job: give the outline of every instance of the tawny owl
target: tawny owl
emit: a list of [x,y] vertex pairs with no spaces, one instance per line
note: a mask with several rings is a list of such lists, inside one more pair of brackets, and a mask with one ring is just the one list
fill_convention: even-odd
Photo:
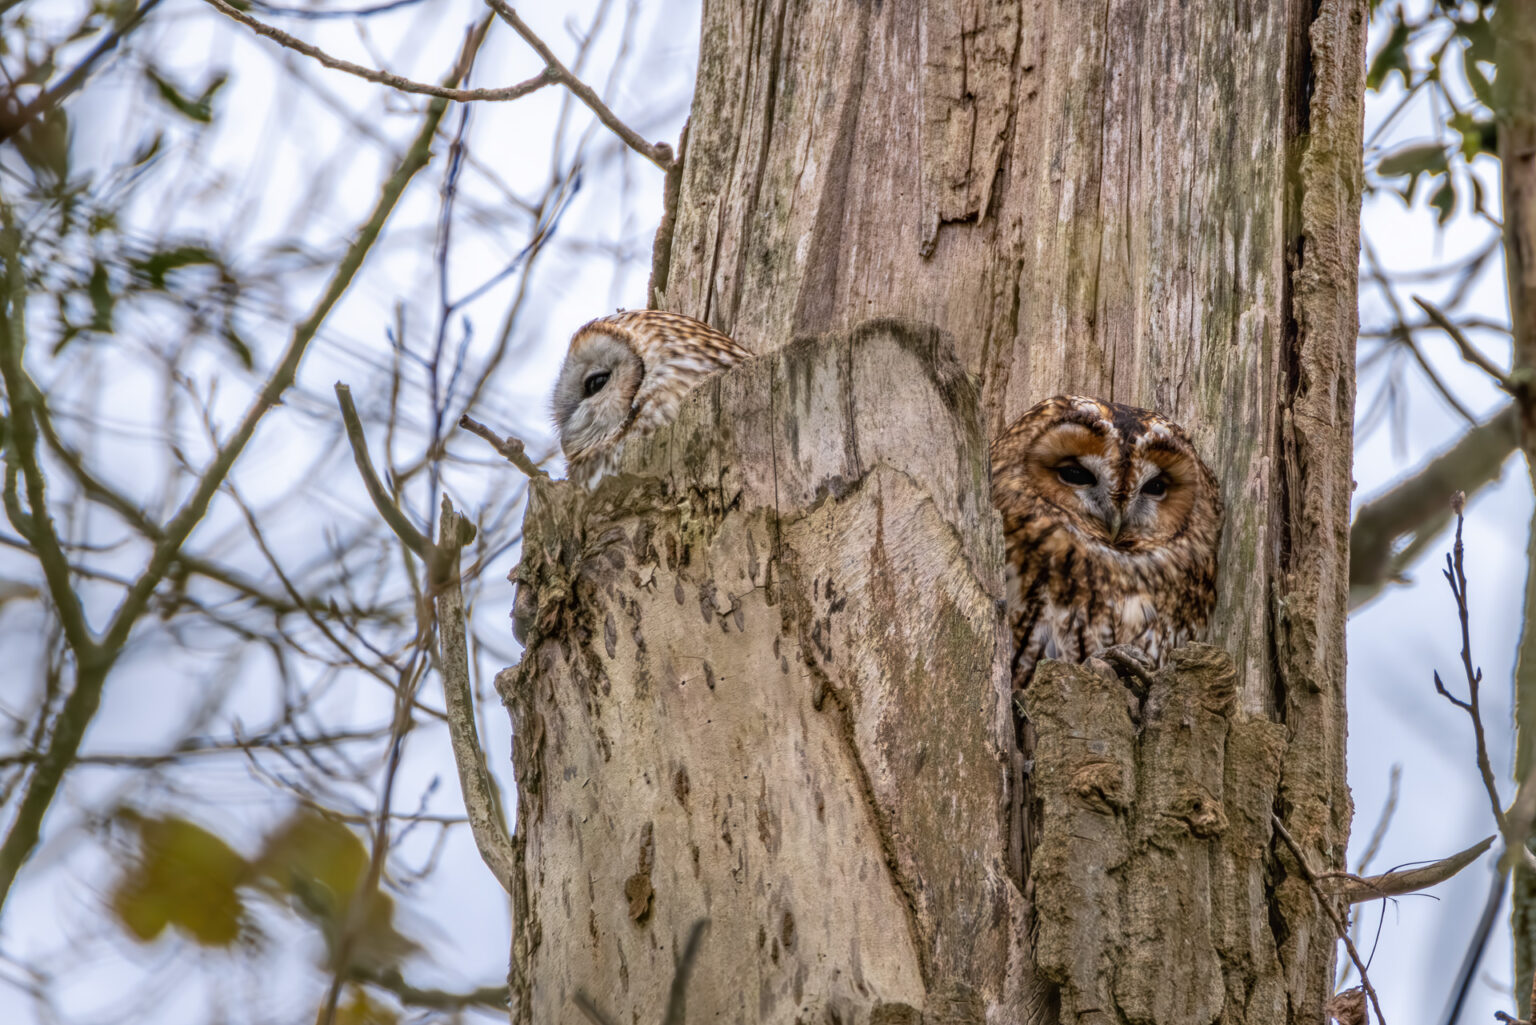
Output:
[[993,499],[1003,518],[1008,574],[1008,614],[1014,641],[1013,681],[1016,689],[1026,686],[1040,657],[1079,661],[1122,644],[1141,651],[1157,666],[1170,650],[1201,636],[1213,607],[1223,507],[1216,478],[1178,425],[1149,410],[1077,396],[1056,396],[1027,410],[992,444]]
[[589,322],[574,333],[553,395],[553,412],[571,480],[588,488],[615,470],[625,444],[645,436],[674,418],[684,396],[703,379],[752,355],[729,337],[687,316],[652,310],[625,311]]

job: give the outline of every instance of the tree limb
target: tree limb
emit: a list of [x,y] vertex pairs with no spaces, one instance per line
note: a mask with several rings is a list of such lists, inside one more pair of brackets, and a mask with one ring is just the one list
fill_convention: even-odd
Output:
[[[1517,447],[1520,415],[1515,403],[1509,403],[1484,422],[1466,431],[1452,447],[1430,459],[1419,471],[1363,505],[1355,516],[1350,539],[1350,608],[1355,609],[1370,601],[1388,584],[1396,581],[1405,567],[1450,520],[1448,500],[1458,490],[1470,495],[1498,478],[1502,465]],[[1405,536],[1413,539],[1401,552],[1396,547]]]
[[545,74],[567,88],[628,146],[664,171],[669,169],[674,159],[672,147],[666,143],[650,143],[621,120],[597,95],[595,91],[584,83],[564,65],[542,39],[502,0],[486,0],[487,4],[527,42],[546,63]]
[[283,46],[313,59],[323,66],[391,87],[402,92],[429,96],[444,100],[460,102],[516,100],[558,80],[548,68],[531,78],[509,87],[464,89],[417,82],[400,75],[359,65],[336,57],[281,30],[255,19],[222,0],[204,0],[222,14]]
[[[68,560],[47,508],[46,483],[37,453],[39,398],[22,366],[26,342],[26,282],[21,260],[21,235],[8,205],[0,209],[0,255],[4,294],[0,299],[0,379],[4,384],[8,406],[8,442],[5,448],[6,469],[5,506],[14,527],[31,545],[39,563],[68,644],[79,662],[95,661],[98,651],[78,595],[74,592]],[[21,510],[16,490],[17,473],[25,487],[28,510]],[[0,904],[5,889],[0,882]]]
[[338,382],[335,388],[354,458],[376,510],[405,546],[426,563],[436,616],[439,641],[435,660],[443,684],[450,739],[469,824],[481,857],[501,885],[511,894],[519,867],[518,843],[509,835],[495,784],[488,769],[476,727],[468,656],[467,621],[459,571],[461,549],[476,536],[473,524],[456,512],[445,495],[442,502],[439,536],[435,544],[423,537],[388,497],[378,479],[367,452],[366,439],[347,385]]

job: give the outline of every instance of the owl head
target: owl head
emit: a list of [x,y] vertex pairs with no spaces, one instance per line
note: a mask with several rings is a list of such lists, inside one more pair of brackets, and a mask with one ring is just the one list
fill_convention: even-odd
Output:
[[1007,456],[993,461],[998,471],[1010,477],[1011,491],[1033,494],[1054,512],[1053,518],[1082,541],[1128,555],[1165,551],[1180,538],[1200,543],[1219,534],[1222,509],[1217,481],[1180,426],[1148,410],[1081,396],[1057,396],[1037,405],[1018,420],[997,445]]
[[729,338],[694,318],[652,310],[626,311],[589,322],[574,333],[553,394],[552,409],[571,479],[589,488],[616,467],[624,445],[646,435],[675,417],[684,395],[702,379],[751,355]]
[[599,319],[586,325],[573,336],[553,394],[553,415],[559,431],[560,442],[568,463],[579,462],[584,455],[614,441],[628,426],[635,411],[634,400],[645,374],[645,366],[627,332]]

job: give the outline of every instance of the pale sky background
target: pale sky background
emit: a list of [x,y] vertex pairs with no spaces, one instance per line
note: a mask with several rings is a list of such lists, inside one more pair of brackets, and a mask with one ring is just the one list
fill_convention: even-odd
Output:
[[[137,44],[183,82],[199,84],[216,68],[231,71],[215,127],[200,139],[173,129],[166,154],[206,188],[195,201],[140,206],[146,222],[270,242],[299,237],[328,255],[373,202],[384,164],[377,146],[349,146],[325,163],[344,124],[311,93],[284,80],[285,60],[398,147],[414,131],[417,102],[280,52],[195,0],[167,0]],[[144,948],[115,936],[102,904],[115,873],[110,850],[72,842],[93,811],[133,794],[133,776],[78,769],[49,820],[47,840],[13,895],[0,929],[0,1022],[47,1022],[47,1011],[2,980],[16,978],[13,956],[57,971],[63,1020],[75,1022],[244,1020],[257,1007],[273,1022],[310,1020],[322,986],[312,934],[271,909],[257,910],[268,956],[259,974],[227,971],[234,960],[167,936]],[[1377,821],[1392,764],[1403,766],[1400,804],[1373,870],[1447,855],[1494,830],[1472,759],[1472,734],[1465,717],[1433,692],[1432,669],[1456,687],[1459,640],[1451,598],[1438,571],[1449,537],[1412,569],[1413,585],[1391,589],[1349,622],[1350,780],[1356,806],[1355,857]],[[590,164],[551,252],[532,280],[536,297],[514,336],[522,350],[476,415],[544,452],[550,441],[545,399],[571,329],[619,306],[642,306],[663,176],[598,130],[590,136]],[[349,464],[307,468],[311,438],[333,421],[328,388],[338,377],[353,383],[366,412],[397,299],[432,310],[435,293],[431,249],[443,164],[439,158],[414,182],[388,236],[303,366],[300,395],[267,422],[238,481],[254,502],[290,483],[297,466],[314,475],[312,517],[281,525],[275,541],[285,553],[313,552],[324,526],[356,521],[366,507]],[[1531,490],[1519,461],[1509,462],[1502,480],[1471,502],[1466,529],[1475,657],[1485,670],[1485,705],[1499,776],[1508,777],[1510,681],[1520,619]],[[1487,889],[1484,865],[1433,891],[1361,909],[1372,978],[1392,1023],[1438,1020]],[[509,937],[507,904],[462,827],[451,832],[436,870],[401,898],[402,927],[431,948],[406,968],[412,983],[465,989],[505,978]],[[698,49],[697,3],[614,4],[584,75],[647,138],[674,140],[686,114]],[[480,6],[472,0],[440,0],[357,26],[348,22],[266,19],[341,56],[435,82]],[[559,90],[549,89],[513,104],[479,105],[472,111],[471,151],[489,174],[465,170],[461,213],[503,202],[500,185],[530,197],[547,181]],[[151,750],[181,724],[164,710],[197,697],[206,679],[192,654],[139,659],[111,680],[88,750]],[[1404,375],[1407,416],[1360,439],[1356,456],[1357,501],[1367,499],[1457,435],[1461,420],[1410,370]],[[288,805],[241,760],[199,761],[173,794],[185,813],[238,843],[253,844]],[[1421,194],[1417,210],[1385,192],[1366,198],[1365,229],[1387,267],[1408,271],[1479,247],[1490,229],[1466,215],[1437,231]],[[118,134],[162,116],[143,81],[100,75],[74,106],[78,161],[105,160]],[[112,365],[104,413],[122,426],[111,467],[121,480],[155,472],[153,445],[136,444],[134,428],[157,424],[152,380],[127,354]],[[445,733],[430,727],[413,732],[400,782],[404,807],[428,791],[425,808],[448,815],[462,811]],[[1463,1021],[1488,1022],[1495,1010],[1512,1010],[1506,904]],[[498,271],[528,238],[510,230],[453,249],[453,291],[460,295]],[[1500,394],[1442,338],[1424,335],[1426,354],[1466,405],[1482,416],[1498,406]],[[504,25],[493,28],[472,84],[501,86],[535,74],[540,63]],[[565,22],[586,23],[593,3],[529,5],[521,13],[561,55],[574,52]],[[496,636],[509,603],[510,551],[484,574],[478,609],[483,635]],[[263,670],[250,661],[231,668],[231,713],[257,722],[267,713],[267,691],[242,682]],[[388,699],[376,686],[341,686],[331,701],[363,722],[387,718]],[[474,350],[490,343],[510,295],[510,282],[469,307]],[[506,716],[494,704],[485,711],[486,747],[512,807]],[[225,370],[214,407],[227,429],[253,385],[210,358],[205,373]],[[1506,320],[1502,272],[1496,267],[1476,284],[1468,310],[1489,320]],[[1384,140],[1385,148],[1429,136],[1435,112],[1421,103]],[[449,483],[472,513],[500,492],[471,472],[456,471]],[[259,366],[283,344],[290,321],[255,326]],[[617,76],[607,81],[631,14],[634,41]],[[406,843],[406,863],[428,863],[431,837]],[[1361,409],[1383,382],[1380,369],[1360,375]],[[1381,301],[1362,289],[1362,323],[1380,323]],[[1492,357],[1507,362],[1508,343],[1487,333],[1476,336]],[[1395,98],[1369,98],[1367,136]],[[305,311],[314,282],[279,301]],[[0,577],[22,572],[15,556],[0,549]],[[506,661],[488,652],[480,665],[486,679]],[[72,4],[34,6],[64,22]],[[236,524],[227,510],[199,539]],[[1490,198],[1497,195],[1495,169],[1481,168]],[[579,142],[574,132],[559,142],[567,158]]]

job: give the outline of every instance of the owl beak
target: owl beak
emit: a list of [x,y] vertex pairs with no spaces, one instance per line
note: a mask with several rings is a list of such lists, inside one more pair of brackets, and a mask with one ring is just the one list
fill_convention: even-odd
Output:
[[1118,539],[1123,523],[1123,515],[1122,511],[1118,509],[1114,509],[1110,514],[1107,525],[1110,542],[1115,543]]

